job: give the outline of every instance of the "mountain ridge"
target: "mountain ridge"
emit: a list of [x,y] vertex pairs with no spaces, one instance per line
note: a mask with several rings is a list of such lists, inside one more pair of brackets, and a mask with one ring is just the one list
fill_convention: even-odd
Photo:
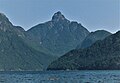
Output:
[[76,49],[69,52],[59,58],[55,61],[54,61],[49,65],[48,70],[64,70],[68,69],[73,70],[103,70],[120,69],[120,64],[119,66],[120,58],[120,31],[119,31],[114,34],[107,37],[103,40],[100,40],[96,42],[92,45],[91,46],[84,49]]
[[[50,54],[48,55],[44,52],[36,50],[32,47],[33,46],[29,44],[30,40],[28,39],[27,39],[25,31],[22,27],[18,26],[14,26],[5,15],[1,15],[0,13],[0,22],[1,20],[0,29],[0,57],[1,57],[0,60],[0,70],[3,71],[1,70],[5,71],[9,71],[13,70],[17,71],[28,70],[26,71],[33,70],[44,70],[42,69],[46,68],[47,64],[51,62],[49,61],[54,59]],[[43,61],[47,58],[49,58],[49,60]]]
[[111,33],[105,30],[98,30],[93,32],[92,32],[88,34],[86,38],[85,38],[81,44],[82,45],[78,45],[77,48],[78,49],[82,48],[86,48],[90,46],[98,40],[102,40],[106,38],[107,37],[113,33]]
[[76,46],[77,46],[83,42],[84,40],[90,33],[86,28],[79,23],[75,21],[70,21],[67,19],[65,17],[60,11],[57,11],[53,16],[51,20],[44,23],[39,24],[33,27],[26,31],[22,28],[23,27],[13,25],[9,20],[4,14],[0,14],[0,52],[0,70],[6,70],[4,71],[15,70],[17,71],[22,70],[20,71],[29,70],[45,70],[50,63],[55,60],[59,57],[76,48]]
[[[40,24],[37,24],[39,25],[33,27],[26,32],[31,35],[32,35],[33,38],[37,37],[34,42],[42,44],[39,46],[42,46],[46,48],[52,52],[54,52],[52,53],[59,56],[71,50],[72,49],[74,49],[78,44],[78,43],[82,42],[85,37],[89,34],[89,31],[84,27],[80,24],[76,22],[67,20],[62,13],[58,11],[59,12],[55,13],[50,21]],[[38,41],[40,42],[35,42]]]

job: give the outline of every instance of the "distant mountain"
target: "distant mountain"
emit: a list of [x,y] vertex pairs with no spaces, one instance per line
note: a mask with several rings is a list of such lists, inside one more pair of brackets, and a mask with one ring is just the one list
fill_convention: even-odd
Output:
[[[43,68],[47,66],[50,61],[53,57],[50,55],[46,54],[46,53],[35,50],[32,46],[31,48],[32,45],[29,45],[29,39],[26,39],[26,35],[24,29],[21,27],[17,26],[13,26],[11,22],[9,20],[4,14],[0,13],[0,70],[3,71],[8,71],[12,70],[16,71],[23,70],[43,70]],[[48,59],[49,57],[49,61]]]
[[118,31],[118,32],[114,34],[109,36],[103,40],[100,40],[94,43],[94,44],[87,48],[83,49],[81,49],[73,50],[67,53],[63,56],[62,56],[57,60],[53,62],[49,65],[48,70],[64,70],[68,69],[75,70],[82,70],[95,69],[93,70],[100,69],[120,69],[120,31]]
[[47,49],[47,51],[51,52],[51,54],[56,56],[60,56],[71,50],[76,48],[76,46],[80,44],[85,38],[89,33],[89,31],[80,24],[76,22],[71,22],[64,17],[64,15],[60,14],[62,13],[58,11],[58,12],[53,15],[52,20],[41,24],[39,24],[33,27],[27,31],[28,37],[31,41],[36,43],[38,45],[34,47],[38,49],[40,48],[38,47],[43,47]]
[[[99,66],[101,61],[105,61],[109,61],[113,60],[112,64],[113,63],[115,63],[114,60],[112,50],[118,50],[114,47],[112,49],[113,45],[108,45],[115,42],[116,40],[115,45],[118,45],[119,41],[119,39],[113,39],[117,36],[113,37],[109,32],[101,30],[102,31],[98,31],[91,33],[79,23],[78,23],[74,21],[70,21],[64,17],[64,15],[60,13],[62,12],[58,12],[53,15],[52,20],[49,21],[41,24],[39,24],[26,31],[21,27],[19,26],[14,26],[4,14],[0,13],[0,71],[9,71],[14,70],[12,71],[29,70],[33,70],[31,71],[39,70],[43,70],[47,68],[50,69],[80,69],[87,67],[83,65],[85,65],[90,66],[94,64]],[[102,57],[98,58],[100,59],[99,61],[96,57],[92,57],[96,60],[95,61],[90,57],[96,55],[99,57],[104,52],[103,57],[105,56],[104,60],[103,59]],[[62,57],[60,58],[56,61],[55,61],[48,67],[49,64],[60,56]],[[108,54],[107,50],[111,51],[110,54],[110,58],[107,56],[105,54]],[[70,52],[69,51],[76,48],[79,44],[80,48]],[[96,40],[104,40],[99,42],[99,41],[97,43],[93,44]],[[79,49],[83,48],[87,47],[90,46],[89,48],[83,49]],[[119,60],[119,57],[115,57],[115,59]],[[86,61],[88,58],[88,62],[89,63],[85,64],[87,61]],[[109,35],[111,35],[112,36],[106,37]],[[97,61],[97,64],[94,62]],[[82,62],[79,64],[77,63]],[[120,32],[116,33],[117,34]],[[91,46],[92,43],[93,45]],[[63,56],[60,55],[65,55]],[[108,58],[109,60],[106,59]],[[81,67],[82,64],[82,68]]]
[[103,30],[98,30],[94,32],[92,32],[89,34],[87,36],[83,41],[80,46],[79,44],[77,47],[77,49],[89,47],[90,46],[94,43],[99,40],[102,40],[108,36],[112,34],[111,33],[107,31]]

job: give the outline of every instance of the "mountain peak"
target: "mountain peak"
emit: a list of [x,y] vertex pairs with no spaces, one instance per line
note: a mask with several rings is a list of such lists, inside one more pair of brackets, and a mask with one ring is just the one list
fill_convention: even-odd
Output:
[[11,22],[9,20],[4,13],[0,13],[0,23],[5,22]]
[[14,26],[12,24],[6,16],[5,14],[1,13],[0,14],[0,30],[6,31],[7,30],[11,30],[11,26],[12,27]]
[[59,11],[55,13],[52,18],[52,21],[56,21],[56,22],[65,20],[66,19],[63,14]]
[[4,13],[0,13],[0,16],[5,16],[5,14]]
[[0,20],[4,19],[2,18],[7,18],[5,14],[4,13],[0,13]]

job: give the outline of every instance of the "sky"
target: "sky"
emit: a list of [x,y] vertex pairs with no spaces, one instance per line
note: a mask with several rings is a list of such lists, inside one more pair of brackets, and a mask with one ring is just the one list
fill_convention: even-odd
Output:
[[51,20],[52,17],[54,13],[58,12],[56,11],[61,11],[64,16],[68,19],[72,21],[76,21],[79,23],[80,23],[90,31],[100,30],[102,29],[107,30],[114,33],[115,32],[119,30],[120,30],[120,0],[0,0],[0,12],[5,14],[10,20],[14,25],[22,26],[25,30],[27,30],[31,28],[31,27],[36,25],[37,24],[45,22]]

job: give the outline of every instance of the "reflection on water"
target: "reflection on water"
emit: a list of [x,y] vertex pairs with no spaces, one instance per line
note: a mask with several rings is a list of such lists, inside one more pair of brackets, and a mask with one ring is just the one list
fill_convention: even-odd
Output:
[[0,72],[0,83],[120,83],[120,71],[45,71],[43,72]]

